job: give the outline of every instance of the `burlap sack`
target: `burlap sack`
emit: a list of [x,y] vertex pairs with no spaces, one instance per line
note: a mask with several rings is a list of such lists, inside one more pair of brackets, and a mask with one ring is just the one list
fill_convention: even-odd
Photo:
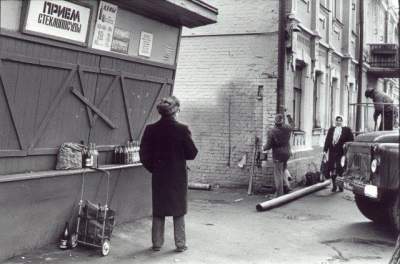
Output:
[[84,146],[76,143],[63,143],[60,147],[58,152],[56,170],[76,169],[81,168],[82,168],[82,151]]

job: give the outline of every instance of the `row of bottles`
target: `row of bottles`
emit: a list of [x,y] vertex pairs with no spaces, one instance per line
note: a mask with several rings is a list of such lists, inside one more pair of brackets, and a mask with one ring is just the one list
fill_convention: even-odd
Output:
[[97,149],[96,148],[96,144],[94,143],[89,143],[89,147],[86,147],[83,149],[82,156],[83,167],[86,168],[98,168],[98,156],[99,154]]
[[139,151],[139,142],[137,141],[128,141],[126,145],[124,146],[119,146],[115,147],[114,152],[114,163],[117,164],[132,164],[140,162]]

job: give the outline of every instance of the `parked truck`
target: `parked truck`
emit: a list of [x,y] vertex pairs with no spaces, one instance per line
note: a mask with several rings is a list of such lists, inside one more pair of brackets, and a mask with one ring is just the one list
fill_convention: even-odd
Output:
[[361,134],[356,137],[355,141],[346,143],[344,155],[341,159],[341,165],[346,169],[342,176],[337,178],[338,184],[354,193],[355,201],[356,205],[363,215],[374,222],[388,224],[400,233],[400,174],[399,145],[400,139],[399,134],[399,130],[395,131],[380,131]]

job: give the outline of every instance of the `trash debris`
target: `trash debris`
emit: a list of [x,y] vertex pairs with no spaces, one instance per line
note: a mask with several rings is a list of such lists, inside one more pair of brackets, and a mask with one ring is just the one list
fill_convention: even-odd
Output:
[[248,155],[244,154],[238,164],[238,167],[242,168],[246,165],[247,161],[247,156]]
[[345,201],[346,200],[354,202],[355,200],[353,195],[347,195],[347,194],[342,197]]
[[235,202],[239,202],[243,200],[243,198],[239,198],[235,200],[233,201]]

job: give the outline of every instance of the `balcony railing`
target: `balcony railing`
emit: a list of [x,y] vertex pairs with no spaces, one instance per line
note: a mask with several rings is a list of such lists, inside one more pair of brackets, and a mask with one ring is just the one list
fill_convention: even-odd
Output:
[[[375,105],[378,105],[378,107],[382,107],[382,113],[386,107],[394,105],[390,103],[361,103],[359,104],[355,103],[349,105],[348,118],[348,125],[355,131],[356,126],[356,122],[357,108],[359,108],[360,117],[361,119],[361,123],[360,132],[369,132],[379,130],[389,130],[385,126],[385,114],[380,115],[377,120],[377,122],[375,122],[373,117],[375,109]],[[396,107],[390,107],[392,113],[389,115],[391,118],[391,125],[388,127],[392,127],[393,131],[399,129],[399,109]],[[382,127],[379,125],[382,124]]]
[[368,63],[369,63],[371,67],[382,68],[397,68],[398,66],[398,45],[396,44],[391,44],[383,43],[381,44],[369,44],[370,49],[369,50]]
[[304,131],[293,131],[292,138],[291,147],[292,145],[292,150],[296,151],[297,150],[304,148],[306,146],[306,142],[305,133]]

